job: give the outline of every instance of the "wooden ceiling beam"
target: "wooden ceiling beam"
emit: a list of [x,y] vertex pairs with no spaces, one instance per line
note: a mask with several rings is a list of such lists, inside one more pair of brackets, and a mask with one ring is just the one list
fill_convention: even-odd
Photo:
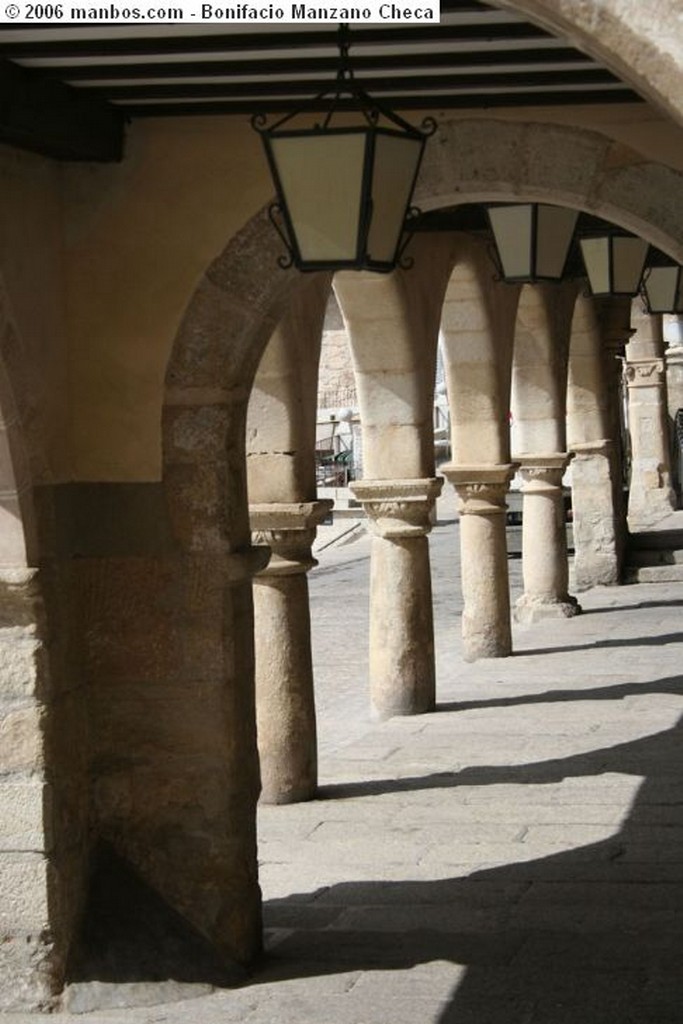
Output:
[[[289,74],[294,75],[316,73],[333,76],[339,67],[336,57],[308,58],[295,55],[290,58],[279,58],[255,60],[186,61],[125,64],[111,64],[59,65],[37,69],[43,76],[68,81],[89,81],[127,79],[150,79],[227,76],[242,77],[266,77]],[[478,67],[495,69],[501,65],[515,67],[534,66],[540,64],[571,64],[580,69],[593,64],[592,58],[571,48],[546,50],[542,49],[489,50],[467,52],[459,51],[419,54],[413,53],[353,57],[352,64],[355,72],[390,71],[401,69],[461,68]]]
[[[0,41],[0,58],[11,59],[80,58],[126,56],[147,56],[283,49],[289,50],[328,46],[336,48],[336,28],[306,31],[216,34],[205,35],[178,35],[151,37],[97,37],[42,40]],[[357,54],[357,48],[367,45],[405,45],[413,43],[456,42],[480,44],[488,42],[528,40],[530,44],[540,39],[553,38],[547,31],[526,23],[495,23],[491,24],[418,26],[414,28],[360,28],[352,31],[352,58]]]
[[[392,78],[356,80],[367,92],[417,94],[427,89],[458,92],[467,89],[528,87],[532,84],[543,87],[575,85],[594,86],[618,83],[618,79],[606,70],[597,69],[583,72],[542,72],[530,77],[528,73],[499,75],[459,75],[399,76]],[[241,98],[247,93],[252,97],[276,98],[290,96],[313,97],[318,94],[333,93],[334,81],[293,81],[276,82],[165,84],[107,85],[91,87],[90,91],[116,101],[150,99],[164,99]]]
[[[441,110],[460,109],[491,109],[517,107],[553,106],[638,103],[643,102],[639,96],[631,90],[625,87],[617,90],[586,90],[567,92],[531,92],[513,94],[505,91],[491,95],[474,94],[460,95],[455,94],[419,96],[392,96],[391,105],[397,111],[415,110],[427,113]],[[200,101],[194,102],[142,103],[138,104],[130,103],[121,106],[128,116],[135,118],[172,116],[213,115],[232,115],[251,116],[255,111],[255,101]],[[277,114],[290,112],[293,107],[292,101],[278,99],[259,104],[259,112]],[[296,107],[302,112],[320,113],[328,108],[322,104],[316,104],[302,100]],[[337,107],[340,111],[357,109],[342,100]]]
[[108,162],[121,160],[123,152],[125,114],[121,109],[114,107],[85,91],[73,88],[60,82],[47,81],[25,69],[6,61],[0,61],[0,141],[12,145],[61,160]]

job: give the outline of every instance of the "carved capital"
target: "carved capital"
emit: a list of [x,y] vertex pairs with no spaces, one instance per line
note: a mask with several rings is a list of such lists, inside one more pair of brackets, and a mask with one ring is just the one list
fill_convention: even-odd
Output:
[[615,442],[611,439],[599,439],[594,441],[577,443],[571,445],[571,454],[575,460],[580,461],[596,456],[610,457],[616,449]]
[[521,464],[520,473],[523,482],[521,490],[524,494],[550,492],[560,492],[562,487],[562,478],[568,464],[574,453],[551,453],[520,457]]
[[443,481],[438,477],[429,479],[358,481],[350,485],[353,494],[362,504],[368,518],[372,532],[386,538],[403,538],[426,535],[431,529],[431,514],[435,501],[442,489]]
[[443,473],[456,490],[459,501],[458,510],[460,515],[503,515],[506,510],[505,498],[518,463],[497,465],[448,465],[440,467]]
[[629,360],[626,364],[625,373],[628,388],[649,387],[663,387],[665,378],[665,366],[663,358]]
[[260,574],[264,576],[287,575],[306,572],[317,564],[311,553],[311,548],[315,539],[317,526],[329,513],[333,505],[332,501],[323,500],[306,503],[278,503],[256,504],[250,506],[250,521],[252,529],[252,542],[267,545],[273,555]]

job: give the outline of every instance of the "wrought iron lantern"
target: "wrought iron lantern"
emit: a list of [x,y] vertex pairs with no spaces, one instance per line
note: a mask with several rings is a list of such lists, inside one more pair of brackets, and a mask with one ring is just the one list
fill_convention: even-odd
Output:
[[594,296],[636,296],[640,289],[650,244],[638,237],[617,232],[610,232],[592,236],[580,237],[580,247],[591,291]]
[[512,283],[531,283],[541,281],[559,281],[565,275],[578,212],[568,208],[546,204],[526,203],[510,205],[493,205],[487,207],[487,215],[495,243],[499,266],[505,280]]
[[683,268],[680,264],[666,266],[651,266],[646,270],[643,280],[643,295],[647,312],[653,314],[683,314]]
[[[289,122],[304,111],[294,111],[267,128],[265,116],[256,114],[251,121],[263,140],[277,196],[268,213],[289,253],[278,260],[284,268],[294,265],[302,271],[357,269],[390,272],[401,260],[404,247],[404,230],[407,220],[419,213],[410,205],[426,139],[436,128],[434,120],[426,119],[420,129],[412,126],[380,102],[370,97],[355,80],[348,54],[350,43],[348,25],[339,26],[339,68],[335,82],[307,105],[317,110],[321,102],[330,103],[323,120],[310,127],[294,129]],[[349,108],[363,116],[359,126],[330,126],[334,115]]]

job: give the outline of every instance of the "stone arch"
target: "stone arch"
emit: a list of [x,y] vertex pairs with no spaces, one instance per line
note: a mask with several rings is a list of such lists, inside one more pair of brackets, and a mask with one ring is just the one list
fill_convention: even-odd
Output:
[[443,235],[436,240],[421,236],[411,241],[410,253],[415,262],[410,272],[397,271],[387,275],[346,272],[335,275],[334,288],[349,336],[363,431],[364,475],[371,480],[432,477],[434,470],[434,451],[432,429],[432,412],[439,320],[446,286],[453,259],[451,237]]
[[637,0],[594,0],[590,3],[578,3],[574,0],[496,0],[496,7],[506,8],[529,18],[556,34],[565,36],[575,45],[595,58],[677,120],[683,123],[683,91],[680,86],[683,75],[683,27],[678,0],[660,0],[655,4],[645,4]]
[[324,318],[331,285],[330,276],[321,274],[313,277],[293,298],[286,313],[273,333],[261,358],[248,405],[247,435],[249,502],[293,502],[314,500],[316,491],[315,454],[318,371]]
[[452,427],[452,458],[455,465],[482,462],[495,465],[509,462],[509,428],[508,419],[512,349],[519,288],[495,280],[487,244],[481,239],[458,235],[457,257],[447,288],[442,312],[441,333]]
[[602,217],[648,240],[678,261],[683,262],[683,173],[649,160],[619,142],[597,132],[577,128],[531,122],[515,123],[485,119],[442,122],[427,150],[414,200],[423,210],[475,202],[532,200],[568,206]]

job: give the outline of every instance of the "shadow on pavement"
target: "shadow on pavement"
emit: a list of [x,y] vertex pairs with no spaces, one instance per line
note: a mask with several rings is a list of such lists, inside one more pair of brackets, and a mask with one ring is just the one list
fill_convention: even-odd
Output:
[[668,644],[683,642],[683,632],[664,634],[633,638],[597,640],[587,644],[575,644],[558,647],[547,647],[535,649],[518,649],[513,652],[513,656],[519,657],[563,653],[573,653],[577,651],[616,648],[622,648],[648,646],[662,646]]
[[[458,785],[481,786],[504,783],[550,784],[569,778],[618,773],[644,778],[624,827],[606,840],[531,861],[477,871],[466,877],[419,881],[345,883],[268,902],[265,907],[266,927],[293,930],[275,946],[264,972],[254,981],[373,969],[387,972],[441,959],[466,966],[464,977],[435,1021],[442,1024],[679,1024],[683,1019],[683,764],[683,728],[680,722],[671,730],[607,749],[534,764],[472,768],[452,775],[366,784],[365,792]],[[651,692],[672,692],[673,680],[662,680]],[[428,825],[415,843],[429,844]],[[358,787],[349,786],[345,795],[356,795]],[[566,825],[568,845],[572,828]]]
[[440,703],[435,708],[435,712],[454,712],[502,707],[514,707],[552,703],[603,700],[614,701],[634,696],[643,696],[651,694],[664,694],[683,695],[683,676],[675,676],[642,683],[635,682],[591,688],[560,689],[534,694],[527,694],[467,701]]

